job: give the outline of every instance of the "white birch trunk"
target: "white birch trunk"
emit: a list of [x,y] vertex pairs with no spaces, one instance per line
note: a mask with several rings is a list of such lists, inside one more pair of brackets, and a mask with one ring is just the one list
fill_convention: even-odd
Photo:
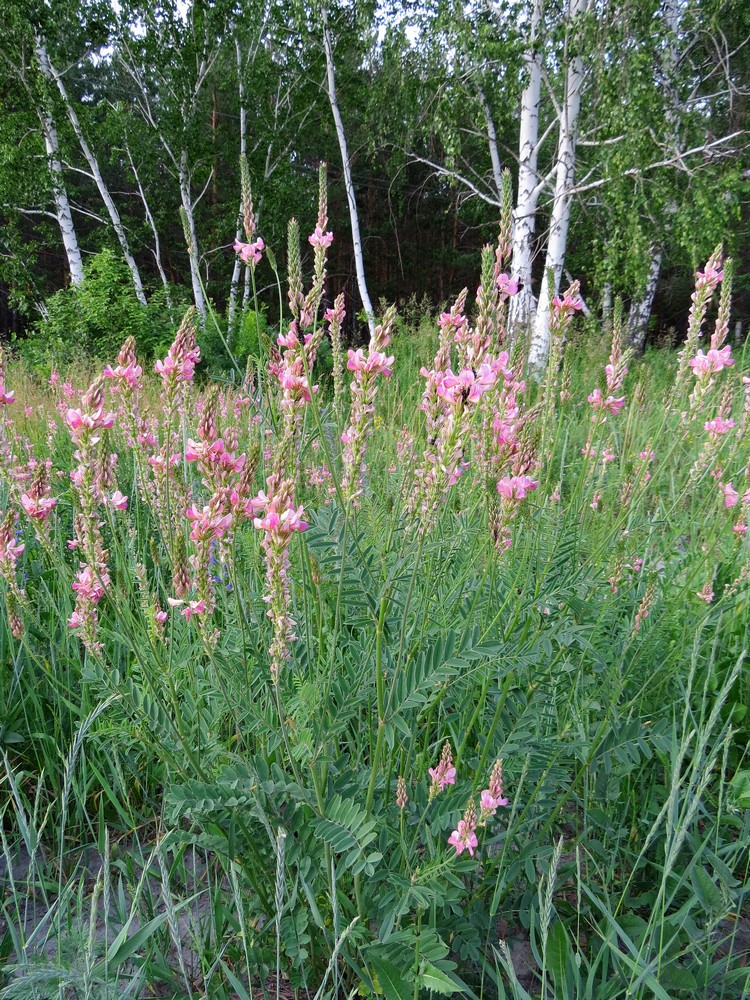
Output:
[[642,352],[645,346],[646,334],[660,275],[663,253],[663,248],[659,245],[652,245],[648,279],[643,295],[637,302],[632,303],[628,318],[627,331],[629,341],[638,352]]
[[602,303],[602,321],[605,331],[610,331],[612,326],[613,306],[613,286],[611,281],[606,281],[604,285]]
[[[584,68],[582,56],[574,56],[568,62],[565,100],[559,127],[555,190],[549,232],[543,282],[541,287],[529,354],[529,364],[531,368],[539,370],[545,367],[549,350],[549,311],[552,298],[558,293],[564,267],[572,197],[571,192],[574,183],[577,133]],[[587,10],[589,0],[570,0],[569,13],[571,34],[577,30],[576,20]]]
[[72,284],[79,285],[83,283],[84,275],[82,258],[65,185],[59,151],[59,143],[56,126],[53,117],[43,108],[39,108],[38,112],[41,122],[51,179],[51,183],[56,215],[68,263]]
[[499,150],[495,125],[490,106],[483,89],[479,86],[477,89],[484,113],[487,131],[488,143],[492,166],[494,183],[498,200],[502,202],[502,166],[499,154]]
[[345,185],[349,209],[356,273],[359,292],[367,318],[371,336],[374,332],[375,326],[374,312],[367,288],[365,274],[358,214],[343,123],[338,104],[335,85],[335,71],[332,47],[329,31],[326,8],[324,4],[321,9],[323,28],[323,37],[327,69],[328,94],[337,134],[342,160]]
[[521,116],[519,140],[519,164],[517,197],[513,217],[513,242],[512,273],[519,278],[522,286],[517,295],[510,299],[510,325],[515,335],[524,334],[532,321],[536,306],[532,283],[532,270],[536,216],[538,197],[539,112],[541,97],[542,69],[541,56],[536,47],[542,19],[542,0],[533,0],[529,45],[524,58],[527,80],[521,98]]
[[108,213],[122,250],[124,258],[131,273],[136,295],[141,304],[146,305],[147,301],[138,267],[131,253],[119,213],[105,182],[97,160],[85,137],[76,112],[68,95],[62,79],[49,58],[45,45],[40,37],[35,37],[35,52],[42,74],[51,83],[55,83],[63,101],[67,115]]
[[172,302],[169,281],[162,262],[160,239],[157,227],[144,190],[128,144],[126,139],[125,147],[134,177],[136,181],[143,206],[145,216],[153,235],[154,243],[153,253],[164,289],[168,308],[172,309]]
[[188,154],[187,149],[183,149],[180,156],[179,165],[179,182],[182,205],[187,230],[186,235],[188,244],[189,260],[194,303],[202,324],[205,324],[207,316],[207,307],[200,276],[198,261],[198,245],[190,183],[190,176],[188,166]]
[[[237,321],[237,305],[239,294],[242,264],[239,255],[235,255],[231,282],[227,316],[228,330],[228,341],[231,345]],[[242,160],[246,155],[246,110],[244,98],[244,85],[242,75],[242,55],[239,39],[235,38],[236,57],[238,77],[238,90],[240,110],[240,156]],[[241,198],[236,229],[236,240],[240,241],[243,234],[243,206]]]

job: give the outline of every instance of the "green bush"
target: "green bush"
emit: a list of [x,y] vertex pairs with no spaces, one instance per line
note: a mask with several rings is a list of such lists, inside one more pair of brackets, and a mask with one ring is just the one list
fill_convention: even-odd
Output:
[[114,358],[125,338],[131,335],[136,339],[140,355],[147,360],[164,354],[172,340],[174,328],[187,304],[187,292],[177,287],[171,287],[172,309],[168,305],[166,292],[162,287],[151,296],[147,307],[138,302],[127,265],[110,249],[104,249],[85,264],[85,279],[82,284],[57,291],[46,301],[47,314],[35,324],[27,338],[18,343],[18,353],[32,367],[66,366],[83,356],[100,360]]

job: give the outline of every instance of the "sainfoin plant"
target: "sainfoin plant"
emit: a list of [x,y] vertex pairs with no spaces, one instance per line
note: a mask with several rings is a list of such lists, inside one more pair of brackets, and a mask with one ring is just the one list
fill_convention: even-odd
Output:
[[[257,379],[198,387],[200,330],[192,310],[151,374],[128,341],[116,362],[67,395],[55,379],[32,417],[21,415],[11,367],[0,381],[3,491],[0,562],[4,596],[2,706],[6,873],[18,864],[12,831],[26,844],[28,893],[37,883],[51,913],[45,930],[19,905],[20,875],[1,910],[10,961],[5,991],[67,989],[131,994],[158,981],[180,996],[278,995],[282,978],[302,994],[320,997],[353,991],[399,1000],[425,993],[567,997],[740,996],[747,983],[734,943],[748,875],[747,691],[739,681],[748,632],[750,473],[747,442],[747,378],[726,340],[731,269],[717,251],[700,276],[671,397],[649,381],[649,369],[627,355],[618,313],[607,347],[565,358],[581,299],[575,284],[551,304],[552,359],[541,385],[527,376],[523,341],[506,330],[507,301],[519,288],[510,271],[507,218],[496,247],[485,247],[475,302],[465,289],[436,322],[434,353],[414,386],[399,381],[399,355],[410,348],[393,309],[385,310],[368,344],[341,349],[344,301],[324,309],[328,223],[323,180],[307,291],[297,228],[290,227],[288,315],[280,317],[275,343],[264,343]],[[103,939],[92,931],[73,958],[62,945],[64,908],[85,862],[70,852],[73,841],[98,844],[103,866],[90,899],[80,883],[80,908],[94,928],[99,905],[114,933]],[[248,210],[248,242],[234,247],[255,274],[267,252]],[[321,383],[315,361],[323,338],[333,340],[334,387]],[[188,947],[179,917],[198,897],[209,903]],[[701,340],[714,293],[720,302],[713,336]],[[523,969],[513,938],[529,943]]]

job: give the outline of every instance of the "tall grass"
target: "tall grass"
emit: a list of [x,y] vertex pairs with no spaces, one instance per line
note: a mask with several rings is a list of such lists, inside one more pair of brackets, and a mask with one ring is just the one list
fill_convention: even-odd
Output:
[[[598,383],[606,399],[619,346],[561,308],[552,330],[575,341],[538,384],[523,371],[522,344],[512,345],[501,374],[477,401],[436,396],[433,437],[426,441],[421,369],[439,349],[438,332],[381,334],[361,359],[392,350],[394,377],[352,370],[353,386],[375,409],[347,416],[350,401],[311,391],[315,356],[289,339],[280,358],[270,340],[261,347],[272,368],[236,387],[194,386],[189,318],[167,357],[184,376],[153,376],[77,382],[70,398],[10,366],[3,384],[17,393],[3,414],[5,543],[4,582],[7,610],[0,624],[0,715],[3,894],[0,904],[3,997],[238,996],[377,994],[400,1000],[428,991],[494,997],[739,997],[748,995],[746,901],[748,845],[748,539],[740,530],[748,515],[747,391],[742,359],[706,379],[698,399],[692,374],[676,394],[673,361],[661,355],[629,363],[616,413],[587,400]],[[504,315],[489,256],[471,330],[492,324],[486,358],[498,358]],[[418,471],[437,467],[434,454],[457,458],[458,481],[436,478],[434,516],[420,515]],[[50,461],[46,493],[58,502],[45,520],[29,518],[23,505],[44,461]],[[506,805],[483,806],[494,763],[500,759]],[[365,447],[366,467],[345,466],[351,428]],[[498,451],[494,419],[514,425],[514,443]],[[202,452],[220,438],[228,458],[217,472]],[[447,743],[455,781],[432,778]],[[525,496],[498,494],[497,482],[528,479]],[[324,331],[317,319],[316,274],[308,318],[314,341]],[[93,567],[88,596],[72,589],[83,564]],[[718,414],[735,425],[721,436],[704,429]],[[283,532],[270,515],[290,512],[298,530]],[[89,416],[93,427],[78,432],[68,408]],[[299,334],[306,323],[301,294],[292,300]],[[133,366],[132,344],[120,355],[120,370]],[[293,370],[298,381],[291,390],[276,377]],[[733,508],[724,504],[730,481],[739,495]],[[164,474],[157,459],[179,456]],[[461,371],[479,371],[464,352]]]

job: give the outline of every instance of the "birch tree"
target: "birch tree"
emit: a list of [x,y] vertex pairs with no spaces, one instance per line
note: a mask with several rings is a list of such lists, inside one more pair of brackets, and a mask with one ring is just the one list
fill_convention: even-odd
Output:
[[589,8],[590,0],[570,0],[568,11],[568,30],[566,34],[566,59],[567,67],[564,99],[559,115],[558,145],[555,162],[555,186],[547,242],[547,253],[529,353],[529,365],[538,369],[545,367],[549,349],[549,312],[552,299],[559,290],[565,262],[575,170],[577,133],[584,73],[584,62],[580,50],[581,43],[577,35],[581,29],[581,20]]
[[46,41],[40,31],[36,29],[34,37],[34,50],[40,71],[47,82],[56,86],[62,100],[63,106],[89,168],[91,177],[94,181],[104,204],[131,274],[136,296],[141,304],[146,305],[147,301],[139,269],[128,243],[126,232],[116,205],[103,176],[97,157],[86,137],[74,105],[61,74],[55,67],[48,52]]
[[322,32],[326,63],[327,91],[339,145],[348,205],[358,288],[370,331],[371,337],[375,328],[375,317],[366,282],[359,217],[351,169],[351,165],[343,122],[339,106],[336,88],[334,56],[328,18],[328,13],[324,2],[321,7]]
[[[166,157],[178,186],[194,303],[202,322],[206,321],[207,305],[200,269],[201,255],[196,219],[196,208],[208,189],[214,168],[207,169],[196,159],[194,146],[199,139],[198,112],[205,94],[208,79],[221,51],[227,23],[229,5],[221,3],[211,4],[194,0],[184,8],[174,0],[170,0],[155,10],[149,4],[131,4],[123,8],[116,54],[126,76],[133,87],[138,110],[152,130]],[[196,185],[196,175],[200,175],[201,185]]]
[[[72,284],[79,285],[84,281],[83,261],[64,172],[58,127],[53,105],[43,78],[40,79],[33,55],[33,40],[28,19],[18,16],[17,12],[8,11],[0,56],[5,74],[18,88],[19,99],[25,98],[38,123],[38,133],[43,144],[46,161],[48,188],[54,206],[53,217],[58,225]],[[20,205],[16,203],[12,208],[23,213],[43,215],[47,212],[46,208]]]

